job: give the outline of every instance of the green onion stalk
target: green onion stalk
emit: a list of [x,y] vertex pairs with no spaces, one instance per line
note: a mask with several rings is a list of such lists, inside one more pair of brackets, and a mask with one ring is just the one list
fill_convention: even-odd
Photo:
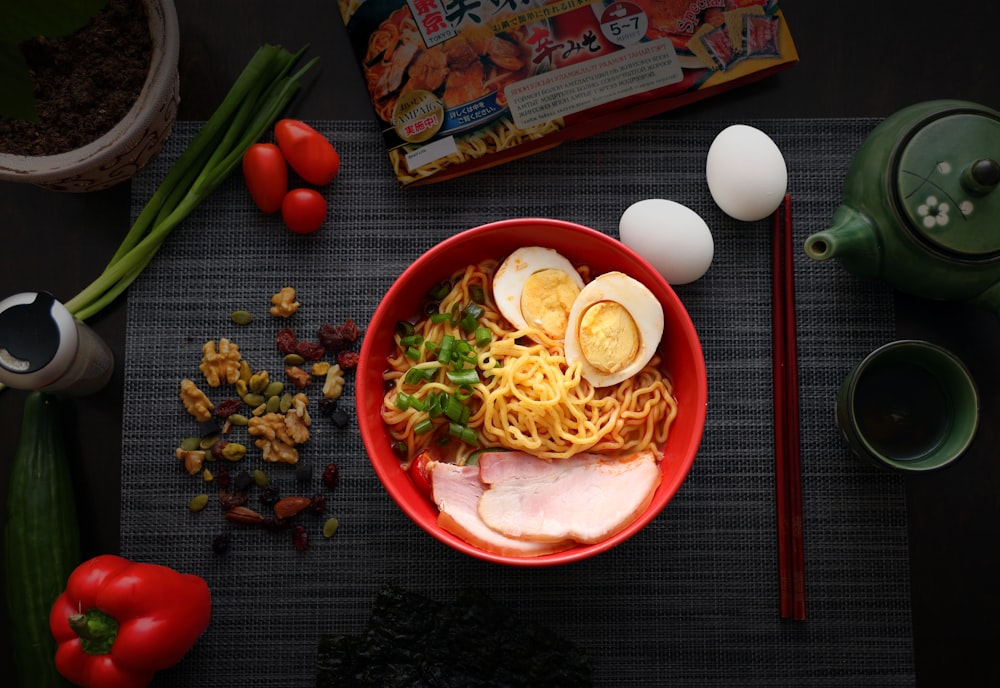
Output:
[[142,210],[115,253],[99,276],[64,305],[78,319],[85,320],[99,313],[127,289],[153,258],[169,234],[184,219],[240,166],[244,154],[277,120],[301,88],[301,79],[319,59],[314,58],[292,73],[308,46],[294,53],[275,45],[263,45],[257,50],[217,109],[192,139]]
[[300,80],[319,58],[314,58],[295,73],[290,73],[306,49],[292,54],[280,46],[263,45],[254,55],[220,105],[188,145],[140,213],[132,227],[100,276],[64,305],[77,318],[85,320],[96,314],[116,299],[138,276],[155,255],[171,231],[240,166],[244,154],[277,120],[301,87]]

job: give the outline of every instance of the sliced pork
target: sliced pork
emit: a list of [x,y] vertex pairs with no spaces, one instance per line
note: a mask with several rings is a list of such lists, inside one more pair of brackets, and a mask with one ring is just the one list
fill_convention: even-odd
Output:
[[587,453],[561,460],[547,461],[522,452],[485,452],[479,459],[478,479],[488,486],[477,499],[479,517],[488,528],[511,539],[535,542],[562,542],[569,539],[588,544],[600,542],[623,529],[637,518],[649,505],[663,476],[652,451],[616,458]]
[[483,550],[507,556],[535,556],[562,551],[574,545],[573,541],[553,542],[534,542],[509,538],[490,528],[481,519],[477,509],[485,488],[480,479],[480,469],[476,466],[458,466],[449,463],[429,462],[427,468],[431,478],[433,498],[440,511],[437,523],[445,530]]

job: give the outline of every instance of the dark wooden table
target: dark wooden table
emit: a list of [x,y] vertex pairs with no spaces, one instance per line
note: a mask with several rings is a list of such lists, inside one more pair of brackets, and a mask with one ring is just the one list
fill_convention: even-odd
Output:
[[[1000,420],[1000,323],[996,317],[962,305],[932,303],[900,295],[897,300],[897,334],[933,340],[954,350],[970,366],[982,392],[983,425],[971,451],[961,462],[939,473],[907,480],[907,505],[910,534],[913,624],[918,686],[1000,686],[1000,662],[996,660],[1000,590],[1000,461],[996,461]],[[956,5],[929,1],[851,5],[788,0],[782,4],[802,61],[790,71],[664,116],[676,120],[817,117],[884,117],[913,102],[949,97],[1000,107],[995,46],[1000,4],[990,0],[972,0]],[[347,42],[335,1],[309,0],[279,3],[266,0],[175,0],[182,32],[180,119],[207,119],[258,44],[269,42],[296,48],[308,43],[321,60],[320,69],[288,114],[307,119],[367,119],[374,116]],[[62,195],[21,185],[0,183],[1,262],[0,295],[41,288],[67,299],[97,275],[128,228],[129,185],[86,195]],[[86,555],[118,551],[118,541],[125,302],[121,300],[90,323],[112,346],[119,359],[115,377],[104,392],[70,405],[69,428]],[[6,496],[8,466],[18,433],[23,394],[11,389],[0,394],[0,492]],[[9,664],[8,633],[16,633],[16,623],[3,628],[2,666]]]

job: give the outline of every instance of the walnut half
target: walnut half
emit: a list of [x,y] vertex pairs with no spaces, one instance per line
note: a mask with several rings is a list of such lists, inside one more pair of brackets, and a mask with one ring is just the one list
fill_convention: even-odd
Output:
[[200,422],[204,422],[211,419],[214,406],[208,398],[197,386],[191,379],[182,379],[180,385],[180,398],[187,412]]
[[240,379],[240,366],[241,356],[238,345],[224,338],[220,338],[217,349],[215,342],[210,340],[202,346],[202,360],[199,368],[211,388],[219,387],[222,383],[232,384]]
[[261,416],[250,418],[248,422],[248,431],[250,435],[258,438],[254,443],[263,453],[263,460],[270,462],[297,463],[299,457],[294,437],[286,430],[286,420],[284,415],[279,413],[267,413]]
[[283,287],[279,292],[273,295],[271,299],[272,305],[269,310],[270,314],[276,317],[288,318],[296,312],[300,306],[299,302],[295,301],[296,295],[295,289],[291,287]]

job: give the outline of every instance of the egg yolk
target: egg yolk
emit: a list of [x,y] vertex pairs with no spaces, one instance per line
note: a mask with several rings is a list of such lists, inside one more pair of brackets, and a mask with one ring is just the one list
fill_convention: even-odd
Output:
[[582,354],[593,367],[604,373],[614,373],[626,366],[635,358],[639,350],[641,337],[637,325],[628,310],[618,303],[604,300],[591,306],[581,315],[578,336]]
[[568,321],[568,316],[579,289],[570,277],[564,271],[550,268],[537,271],[527,278],[521,293],[520,306],[522,314],[528,324],[541,330],[551,337],[560,339],[564,337]]

